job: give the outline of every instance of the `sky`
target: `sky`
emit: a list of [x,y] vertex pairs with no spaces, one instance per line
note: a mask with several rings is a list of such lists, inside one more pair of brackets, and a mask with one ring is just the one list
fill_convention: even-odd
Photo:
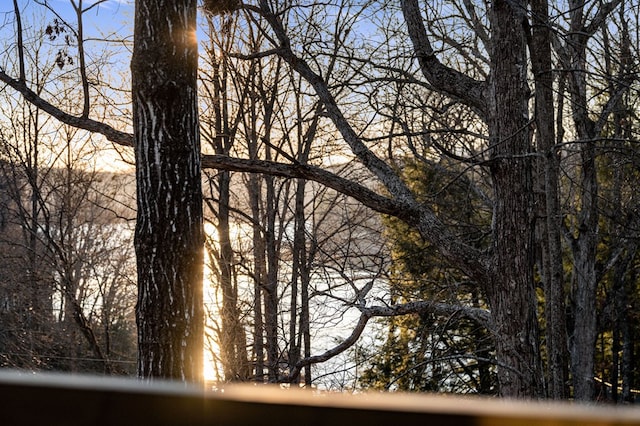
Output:
[[108,20],[112,19],[116,16],[130,13],[132,17],[134,6],[134,0],[42,0],[27,0],[28,7],[38,6],[38,3],[46,3],[54,9],[64,17],[73,17],[75,13],[73,5],[74,2],[78,6],[80,1],[83,9],[91,8],[86,17],[93,21],[93,23],[104,24],[109,22]]
[[[25,21],[32,15],[38,16],[46,22],[54,17],[53,12],[46,12],[46,6],[53,10],[62,18],[66,20],[71,24],[76,22],[76,17],[73,5],[81,5],[84,10],[89,9],[84,18],[86,29],[89,35],[115,31],[125,31],[131,33],[133,20],[134,0],[18,0]],[[13,19],[13,3],[7,0],[1,0],[0,5],[0,13],[6,22]]]
[[[82,8],[87,11],[83,16],[84,29],[86,38],[131,38],[133,33],[134,7],[134,0],[102,0],[98,1],[92,0],[46,0],[47,4],[59,14],[59,16],[66,20],[72,25],[77,22],[76,14],[72,3],[78,5],[78,1],[82,1]],[[43,0],[27,0],[28,8],[41,8],[37,3]]]

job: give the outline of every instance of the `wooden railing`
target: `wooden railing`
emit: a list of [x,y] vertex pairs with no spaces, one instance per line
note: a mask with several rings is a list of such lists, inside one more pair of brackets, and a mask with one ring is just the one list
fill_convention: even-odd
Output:
[[518,402],[494,399],[418,395],[414,394],[367,394],[355,395],[335,394],[257,386],[228,386],[222,391],[213,392],[169,382],[144,383],[136,380],[87,376],[34,374],[0,371],[0,425],[218,425],[310,425],[368,425],[401,426],[416,425],[533,426],[568,425],[583,426],[626,425],[640,425],[640,409],[597,405],[587,406],[567,403],[557,404],[533,402]]

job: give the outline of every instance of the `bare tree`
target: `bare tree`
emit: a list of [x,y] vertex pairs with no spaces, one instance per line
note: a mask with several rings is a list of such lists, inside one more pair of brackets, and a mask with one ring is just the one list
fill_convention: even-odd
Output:
[[[9,359],[17,354],[35,360],[17,366],[39,369],[86,369],[108,373],[128,371],[122,359],[131,355],[133,333],[129,327],[131,316],[122,313],[133,308],[131,284],[125,277],[130,273],[127,252],[130,233],[120,229],[120,239],[108,238],[119,225],[117,217],[126,214],[126,196],[117,201],[116,193],[125,194],[123,178],[113,175],[101,182],[101,175],[85,157],[93,154],[90,138],[77,138],[77,129],[39,122],[38,111],[31,111],[26,122],[13,115],[11,122],[12,129],[23,129],[11,137],[3,132],[3,153],[2,176],[10,203],[6,211],[12,225],[1,241],[26,268],[13,280],[3,280],[4,289],[28,302],[22,314],[16,305],[7,314],[5,319],[12,315],[22,318],[15,326],[16,333],[31,337],[29,346],[9,351]],[[122,331],[116,338],[110,330],[111,326]],[[110,262],[117,259],[118,268],[109,268]],[[94,362],[85,362],[90,357]]]

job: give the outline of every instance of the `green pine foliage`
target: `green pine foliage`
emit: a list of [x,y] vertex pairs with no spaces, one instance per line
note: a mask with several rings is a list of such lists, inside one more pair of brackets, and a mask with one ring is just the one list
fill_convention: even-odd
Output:
[[[360,386],[381,390],[494,394],[496,390],[495,370],[491,363],[493,347],[487,330],[457,314],[441,315],[430,312],[425,314],[394,317],[384,320],[386,335],[380,336],[384,343],[369,359],[369,367],[360,375]],[[385,218],[387,240],[391,247],[393,262],[392,278],[390,282],[391,304],[423,300],[462,306],[486,307],[476,283],[471,281],[460,271],[444,263],[434,247],[423,240],[416,232],[397,219]],[[405,179],[421,197],[423,202],[441,214],[470,245],[482,247],[486,244],[490,213],[473,186],[478,184],[441,161],[437,163],[412,162],[405,165]]]

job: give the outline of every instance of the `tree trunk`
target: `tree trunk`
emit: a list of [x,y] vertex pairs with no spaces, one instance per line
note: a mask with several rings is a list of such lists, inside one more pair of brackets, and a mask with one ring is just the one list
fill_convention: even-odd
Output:
[[[596,299],[597,278],[595,269],[596,259],[598,224],[597,201],[598,194],[596,173],[595,152],[591,122],[587,117],[583,117],[579,114],[574,114],[578,131],[579,138],[585,141],[579,145],[581,162],[579,181],[581,185],[580,196],[581,202],[577,225],[578,233],[576,238],[572,242],[574,282],[573,294],[575,323],[573,329],[571,353],[574,390],[574,398],[581,400],[592,400],[594,395],[594,365],[597,317],[595,298]],[[586,96],[577,97],[586,100]],[[578,100],[574,97],[573,104]]]
[[[304,202],[306,181],[302,179],[298,179],[296,183],[294,225],[295,225],[292,252],[292,270],[291,285],[290,306],[289,343],[289,356],[288,362],[291,371],[300,359],[301,353],[298,336],[298,298],[299,288],[301,284],[302,269],[306,259],[306,250],[305,225],[306,219],[304,209]],[[299,377],[294,380],[299,383]]]
[[[301,347],[305,347],[305,357],[307,357],[306,348],[310,347],[309,336],[308,288],[310,284],[307,250],[307,242],[306,233],[307,217],[305,211],[305,194],[307,190],[307,181],[299,178],[296,182],[294,219],[295,231],[292,252],[292,274],[290,314],[292,319],[290,329],[290,351],[289,360],[290,372],[294,369],[301,357]],[[310,152],[316,133],[321,110],[320,104],[316,110],[316,114],[308,129],[303,133],[301,125],[297,127],[298,137],[297,155],[299,163],[307,164]],[[304,120],[299,97],[296,101],[296,111],[298,119],[301,123]],[[310,366],[306,366],[305,371],[305,385],[310,386],[311,382]],[[301,306],[298,310],[298,294],[300,290]],[[299,383],[301,378],[297,376],[294,380]],[[297,322],[298,314],[300,318],[299,330]]]
[[248,358],[246,350],[246,340],[243,327],[240,321],[240,315],[237,304],[238,298],[237,287],[234,278],[233,266],[234,256],[230,234],[230,213],[229,209],[230,195],[230,172],[221,171],[218,176],[219,199],[218,218],[218,243],[220,247],[220,255],[218,260],[220,271],[220,280],[219,284],[222,292],[222,309],[220,313],[222,325],[222,334],[220,344],[221,354],[224,371],[225,380],[232,381],[244,381],[248,379],[251,373],[247,371],[248,363]]
[[[247,183],[247,187],[251,211],[254,266],[254,306],[253,347],[255,362],[254,380],[259,383],[264,381],[264,364],[265,360],[264,351],[264,327],[262,301],[266,283],[267,269],[265,251],[266,253],[264,230],[260,224],[264,223],[261,205],[261,177],[256,174],[250,174]],[[258,136],[257,131],[258,127],[257,120],[256,103],[252,100],[249,107],[250,133],[248,143],[249,158],[253,160],[258,159],[259,155]]]
[[530,129],[528,118],[528,106],[529,90],[527,82],[526,34],[523,24],[526,20],[527,3],[522,1],[499,0],[491,3],[492,52],[488,123],[491,159],[490,169],[495,192],[494,213],[494,233],[492,275],[492,283],[486,283],[488,299],[492,311],[496,337],[496,354],[499,365],[498,376],[501,394],[510,397],[533,397],[542,395],[535,288],[533,278],[533,210]]
[[266,216],[265,233],[266,263],[267,265],[265,285],[262,292],[264,300],[264,322],[266,342],[268,379],[269,383],[276,383],[278,380],[278,362],[279,356],[278,341],[278,257],[276,231],[276,220],[277,206],[276,193],[274,179],[272,176],[265,177],[266,189]]
[[265,245],[261,226],[260,192],[259,176],[252,173],[249,177],[248,188],[252,214],[252,231],[254,266],[254,308],[253,347],[255,362],[254,381],[259,382],[264,382],[264,328],[262,302],[262,295],[265,285],[266,271]]
[[579,214],[578,223],[579,234],[573,242],[574,274],[574,321],[571,352],[574,389],[574,398],[578,400],[592,400],[594,396],[595,345],[597,333],[596,293],[597,285],[596,269],[597,229],[597,188],[596,179],[595,148],[592,142],[586,142],[581,145],[581,209]]
[[552,69],[551,46],[547,0],[531,0],[532,18],[532,37],[530,49],[535,85],[535,114],[538,149],[543,155],[544,182],[543,187],[544,201],[542,225],[543,271],[545,302],[546,335],[548,396],[554,399],[564,399],[566,395],[567,371],[567,360],[565,304],[561,239],[561,215],[558,194],[559,161],[555,147],[553,81]]
[[136,311],[138,330],[138,374],[144,378],[160,377],[199,382],[203,381],[203,246],[204,242],[197,95],[197,85],[196,0],[137,0],[136,5],[132,70],[133,121],[135,142],[137,195],[137,222],[135,236],[138,278],[138,300]]
[[[309,290],[311,283],[309,263],[304,266],[304,271],[301,277],[301,303],[300,326],[300,334],[302,345],[304,358],[311,358],[311,345],[310,322],[310,308],[309,303],[310,299]],[[311,364],[306,364],[304,367],[304,384],[307,389],[311,389],[312,381]],[[313,259],[314,255],[310,255],[307,259]]]
[[[635,388],[637,381],[636,377],[635,358],[635,342],[637,342],[637,327],[635,327],[634,315],[625,305],[624,315],[621,319],[622,347],[622,363],[621,367],[622,383],[622,401],[627,402],[634,402],[636,396],[631,390]],[[629,270],[628,283],[632,284],[638,282],[638,275],[637,268]]]

